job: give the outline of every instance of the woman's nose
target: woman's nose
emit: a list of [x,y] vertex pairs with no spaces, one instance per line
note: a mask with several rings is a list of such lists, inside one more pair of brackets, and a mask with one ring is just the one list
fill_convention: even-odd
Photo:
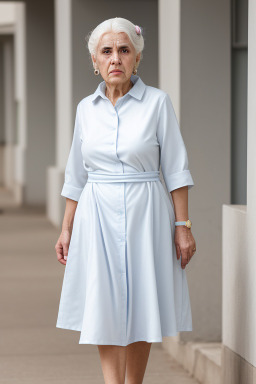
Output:
[[120,60],[119,53],[117,52],[113,52],[111,59],[113,62],[119,62]]

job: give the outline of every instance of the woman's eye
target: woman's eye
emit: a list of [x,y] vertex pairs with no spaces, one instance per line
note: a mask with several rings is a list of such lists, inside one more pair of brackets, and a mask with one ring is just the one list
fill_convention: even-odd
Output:
[[[128,53],[128,50],[124,48],[123,50],[122,48],[122,52]],[[108,54],[110,51],[111,50],[105,50],[102,52]]]

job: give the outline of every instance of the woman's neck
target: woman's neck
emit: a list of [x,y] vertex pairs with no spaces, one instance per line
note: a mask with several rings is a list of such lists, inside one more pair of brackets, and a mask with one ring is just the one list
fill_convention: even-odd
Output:
[[116,85],[110,86],[106,84],[105,94],[109,99],[114,106],[116,102],[120,97],[121,97],[128,93],[129,91],[133,86],[134,85],[132,81],[130,80],[128,84],[128,86],[120,87],[119,83],[118,85]]

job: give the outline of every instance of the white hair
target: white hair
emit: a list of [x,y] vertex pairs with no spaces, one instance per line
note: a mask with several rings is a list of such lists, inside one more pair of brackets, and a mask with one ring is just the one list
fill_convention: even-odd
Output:
[[108,19],[99,24],[96,28],[91,31],[85,38],[90,55],[93,54],[96,58],[97,47],[101,37],[104,33],[113,32],[117,33],[121,32],[125,32],[128,36],[135,49],[136,55],[141,52],[140,62],[142,58],[142,53],[144,46],[144,39],[142,33],[142,28],[140,27],[141,31],[141,35],[138,35],[135,28],[135,24],[125,18],[117,17],[114,18]]

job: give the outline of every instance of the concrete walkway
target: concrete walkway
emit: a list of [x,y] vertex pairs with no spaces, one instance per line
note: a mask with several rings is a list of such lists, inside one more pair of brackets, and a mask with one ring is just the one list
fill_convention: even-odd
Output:
[[[97,384],[104,383],[97,346],[78,344],[80,333],[75,331],[56,329],[56,321],[64,271],[64,267],[57,260],[54,247],[60,232],[46,220],[44,209],[38,208],[34,209],[14,207],[11,198],[6,191],[0,189],[0,299],[1,305],[0,328],[0,384]],[[196,384],[197,382],[163,350],[160,343],[154,343],[152,347],[144,381],[145,384]]]

